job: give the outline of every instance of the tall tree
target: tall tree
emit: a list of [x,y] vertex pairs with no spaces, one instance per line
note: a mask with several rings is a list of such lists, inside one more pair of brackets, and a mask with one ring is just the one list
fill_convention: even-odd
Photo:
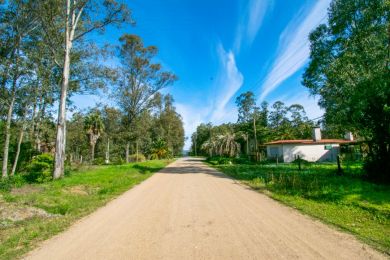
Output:
[[255,96],[252,91],[249,91],[242,94],[236,98],[236,102],[238,109],[238,122],[241,123],[246,123],[252,121],[254,112],[256,107]]
[[343,127],[345,131],[355,131],[368,142],[370,149],[366,164],[366,168],[372,178],[383,179],[390,181],[390,51],[390,26],[389,22],[390,8],[390,1],[383,0],[358,1],[354,0],[333,0],[329,9],[329,20],[327,25],[320,25],[310,36],[311,48],[310,63],[304,74],[303,83],[312,93],[320,96],[319,105],[325,109],[325,119],[328,124],[335,124]]
[[158,105],[158,111],[156,120],[152,130],[154,133],[153,139],[162,139],[166,141],[167,145],[174,155],[179,155],[182,153],[182,149],[184,145],[184,131],[183,124],[181,116],[177,113],[175,108],[173,104],[174,100],[170,94],[166,94],[168,95],[162,96],[158,95],[158,99],[161,98],[164,100],[164,104]]
[[256,123],[258,112],[258,107],[256,107],[255,96],[251,90],[242,94],[236,98],[236,103],[238,107],[238,121],[245,129],[246,135],[245,139],[247,143],[246,145],[248,151],[249,132],[253,131],[254,146],[254,150],[256,154],[256,161],[258,157],[258,151],[257,128],[257,123]]
[[[65,148],[66,132],[66,102],[70,85],[71,67],[71,59],[74,46],[87,35],[95,31],[101,31],[110,24],[119,25],[126,21],[130,21],[130,13],[126,6],[114,0],[103,0],[99,1],[85,0],[66,0],[65,2],[60,0],[50,0],[48,1],[42,1],[39,6],[42,13],[42,28],[47,35],[46,39],[48,44],[47,45],[53,53],[54,58],[57,64],[62,70],[62,75],[57,124],[55,163],[53,177],[55,179],[62,177],[64,173]],[[63,37],[62,46],[58,46],[52,41]],[[63,32],[63,36],[58,34],[58,29]]]
[[23,77],[27,75],[29,71],[26,64],[26,48],[28,45],[30,33],[36,28],[36,17],[29,12],[31,1],[19,1],[15,0],[8,3],[6,11],[0,17],[1,29],[2,33],[0,37],[1,46],[0,49],[0,98],[1,103],[4,107],[0,109],[6,109],[6,122],[5,126],[3,155],[2,176],[3,178],[8,176],[8,165],[9,147],[11,134],[10,130],[11,122],[13,116],[15,103],[21,86],[24,84]]
[[119,57],[121,62],[120,73],[118,80],[118,85],[114,92],[115,99],[118,105],[126,116],[124,122],[127,127],[129,135],[127,137],[126,160],[128,161],[129,142],[133,140],[137,142],[139,136],[135,136],[135,132],[130,131],[134,127],[133,123],[143,112],[149,109],[153,106],[154,96],[160,90],[176,81],[177,77],[173,74],[169,72],[163,71],[161,65],[152,61],[158,52],[156,46],[144,46],[142,39],[139,36],[126,34],[119,39],[122,44],[119,50]]

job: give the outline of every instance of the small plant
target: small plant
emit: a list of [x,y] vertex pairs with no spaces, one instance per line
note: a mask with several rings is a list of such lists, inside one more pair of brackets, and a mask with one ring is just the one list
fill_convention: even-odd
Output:
[[211,164],[216,165],[221,165],[232,164],[232,160],[234,159],[228,157],[220,156],[212,156],[214,157],[210,157],[206,160]]
[[115,157],[117,158],[113,158],[110,162],[110,164],[115,165],[121,165],[125,163],[125,160],[124,159],[120,157]]
[[34,183],[36,182],[39,183],[50,181],[52,178],[52,174],[54,162],[54,158],[51,154],[43,153],[45,154],[38,155],[34,157],[33,157],[32,161],[28,164],[26,168],[26,172],[24,175],[24,177],[27,182]]
[[97,158],[96,157],[93,161],[93,165],[101,165],[105,164],[105,159],[101,157]]
[[11,191],[14,188],[18,188],[24,185],[26,181],[24,179],[21,175],[14,175],[16,176],[11,176],[7,178],[0,178],[0,192],[2,191],[7,192]]
[[137,154],[133,154],[129,156],[129,161],[132,162],[141,162],[146,161],[146,157],[142,154],[138,154],[138,157]]

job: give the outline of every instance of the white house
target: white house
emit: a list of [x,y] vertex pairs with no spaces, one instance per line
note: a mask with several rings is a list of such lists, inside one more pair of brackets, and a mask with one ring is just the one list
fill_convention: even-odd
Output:
[[350,144],[354,143],[352,134],[348,133],[346,136],[346,139],[321,139],[321,133],[320,128],[313,128],[313,140],[282,140],[270,142],[265,144],[267,148],[267,157],[270,159],[274,159],[278,158],[279,161],[284,162],[291,162],[298,158],[298,155],[302,159],[312,162],[336,161],[337,157],[339,153],[341,144]]

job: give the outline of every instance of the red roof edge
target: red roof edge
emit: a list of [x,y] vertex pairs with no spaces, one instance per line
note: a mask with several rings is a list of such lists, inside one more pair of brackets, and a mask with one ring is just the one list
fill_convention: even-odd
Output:
[[356,141],[352,141],[341,139],[322,139],[318,141],[314,141],[309,139],[305,140],[281,140],[265,143],[265,145],[269,145],[286,144],[302,144],[306,145],[321,144],[351,144],[356,143]]

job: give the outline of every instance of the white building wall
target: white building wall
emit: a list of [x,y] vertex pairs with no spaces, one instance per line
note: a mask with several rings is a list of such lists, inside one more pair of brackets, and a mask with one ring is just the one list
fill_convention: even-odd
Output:
[[286,144],[281,145],[271,145],[267,146],[267,153],[269,158],[272,158],[270,151],[272,147],[278,147],[279,153],[281,155],[283,155],[283,162],[290,162],[294,161],[297,157],[299,155],[301,159],[313,162],[320,161],[336,161],[337,155],[339,151],[339,144],[326,144],[327,145],[332,145],[332,150],[325,150],[325,144],[317,144],[304,145]]

